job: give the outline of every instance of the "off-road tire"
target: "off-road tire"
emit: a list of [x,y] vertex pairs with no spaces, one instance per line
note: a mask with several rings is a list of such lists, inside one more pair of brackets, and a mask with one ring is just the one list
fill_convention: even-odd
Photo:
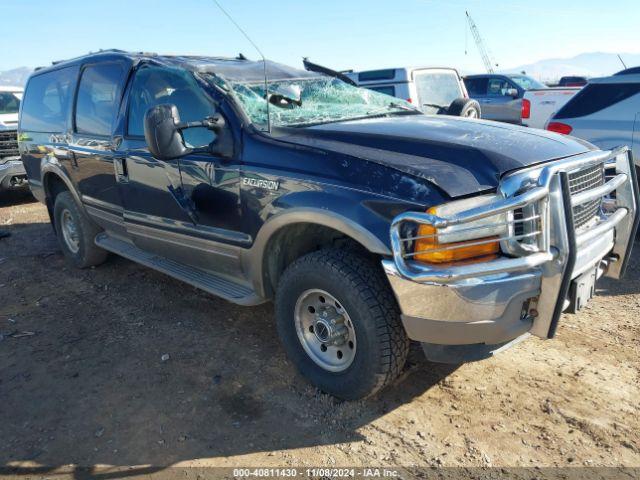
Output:
[[447,115],[464,117],[471,118],[481,118],[481,111],[480,104],[476,100],[464,98],[458,98],[453,101],[447,110]]
[[[305,377],[322,391],[344,400],[353,400],[370,396],[392,382],[400,373],[405,363],[409,347],[409,342],[401,322],[399,308],[386,278],[381,269],[373,260],[346,250],[324,249],[306,255],[298,259],[289,266],[280,279],[275,300],[277,326],[279,335],[289,358],[301,373]],[[319,366],[306,353],[297,335],[295,325],[295,305],[301,294],[310,289],[321,289],[334,296],[348,313],[356,333],[357,347],[353,361],[345,371],[331,372]]]
[[[104,262],[108,256],[108,252],[96,246],[94,242],[96,235],[102,231],[97,225],[93,223],[79,207],[70,192],[66,191],[60,193],[56,196],[53,214],[55,229],[59,244],[65,257],[77,268],[85,268],[98,265]],[[62,215],[65,210],[69,212],[76,226],[78,234],[78,244],[79,248],[77,252],[73,252],[68,246],[63,236],[61,221]]]

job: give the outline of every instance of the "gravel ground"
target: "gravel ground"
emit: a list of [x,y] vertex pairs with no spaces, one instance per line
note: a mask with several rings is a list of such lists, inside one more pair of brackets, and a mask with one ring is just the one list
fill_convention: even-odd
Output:
[[640,250],[635,253],[625,282],[600,281],[597,298],[580,314],[563,316],[556,339],[548,342],[532,338],[490,360],[453,367],[423,362],[410,368],[396,384],[374,398],[354,403],[339,403],[309,387],[288,362],[276,337],[272,306],[238,307],[115,255],[96,269],[75,270],[63,262],[44,207],[27,195],[0,196],[0,226],[13,234],[0,242],[0,473],[35,473],[72,472],[75,466],[103,468],[146,465],[161,469],[170,466],[423,466],[505,467],[556,466],[613,466],[640,467]]

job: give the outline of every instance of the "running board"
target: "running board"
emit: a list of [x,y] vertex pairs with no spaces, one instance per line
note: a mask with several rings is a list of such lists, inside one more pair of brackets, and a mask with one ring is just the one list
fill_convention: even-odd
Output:
[[182,264],[158,255],[144,251],[131,243],[112,237],[105,233],[99,233],[95,239],[95,245],[123,257],[168,275],[205,291],[234,303],[242,305],[256,305],[264,302],[251,288],[229,280],[221,276],[201,270],[197,268]]

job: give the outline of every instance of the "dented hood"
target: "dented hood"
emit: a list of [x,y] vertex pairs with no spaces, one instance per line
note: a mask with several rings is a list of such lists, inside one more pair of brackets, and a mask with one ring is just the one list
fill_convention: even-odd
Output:
[[596,148],[586,142],[537,129],[532,129],[494,122],[443,116],[409,115],[331,123],[301,128],[289,128],[281,132],[285,140],[341,153],[381,164],[426,179],[439,187],[452,197],[466,195],[496,188],[500,178],[504,173],[539,163],[583,153]]

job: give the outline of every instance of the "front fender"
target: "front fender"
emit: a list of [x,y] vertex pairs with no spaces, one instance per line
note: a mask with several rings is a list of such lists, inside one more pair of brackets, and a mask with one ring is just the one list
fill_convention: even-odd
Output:
[[[333,229],[351,238],[373,253],[387,257],[391,255],[389,235],[390,220],[396,211],[409,208],[409,204],[388,199],[387,209],[389,213],[385,215],[381,201],[376,199],[358,201],[312,192],[298,192],[284,202],[276,202],[282,204],[286,203],[286,208],[281,207],[265,221],[256,236],[252,247],[247,254],[243,256],[243,269],[251,280],[258,292],[264,293],[264,260],[271,239],[283,228],[298,224],[315,224]],[[304,198],[308,203],[302,201]]]

